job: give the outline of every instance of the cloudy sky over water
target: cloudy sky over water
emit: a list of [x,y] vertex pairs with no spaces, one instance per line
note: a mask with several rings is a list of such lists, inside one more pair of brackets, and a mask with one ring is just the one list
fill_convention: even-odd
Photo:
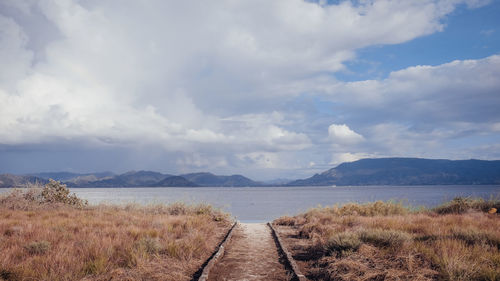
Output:
[[23,173],[46,171],[70,171],[74,172],[152,170],[177,174],[198,171],[208,171],[220,174],[240,173],[258,180],[306,177],[344,162],[361,158],[393,156],[460,159],[500,159],[500,1],[476,0],[361,0],[354,1],[250,0],[190,1],[138,0],[0,0],[0,172]]

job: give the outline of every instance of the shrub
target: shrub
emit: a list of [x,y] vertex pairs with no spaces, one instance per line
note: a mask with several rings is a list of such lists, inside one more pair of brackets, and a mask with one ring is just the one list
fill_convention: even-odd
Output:
[[469,229],[467,230],[453,230],[451,237],[452,238],[463,241],[468,245],[473,245],[485,243],[497,248],[500,249],[500,237],[487,232],[477,230]]
[[106,266],[108,262],[107,258],[103,256],[99,256],[89,261],[84,265],[83,272],[88,275],[96,275],[105,271]]
[[372,244],[379,247],[387,247],[396,248],[400,247],[405,243],[411,240],[413,238],[409,234],[404,232],[393,230],[373,229],[368,230],[360,231],[360,238],[363,242]]
[[51,245],[48,241],[35,241],[37,242],[32,242],[24,246],[25,249],[29,254],[34,255],[38,255],[45,254],[50,249]]
[[52,179],[48,182],[43,189],[41,194],[43,198],[45,203],[62,203],[78,207],[82,207],[88,204],[88,202],[79,198],[74,194],[70,194],[70,192],[66,185]]
[[439,213],[440,214],[460,214],[464,213],[468,210],[470,209],[472,201],[470,198],[458,197],[456,197],[451,201],[444,204],[435,208],[435,212]]
[[123,247],[115,247],[114,251],[111,257],[111,259],[115,261],[118,266],[124,268],[131,268],[137,265],[138,261],[138,259],[133,250],[129,247],[125,247],[121,246]]
[[277,225],[294,226],[295,224],[295,219],[291,217],[287,216],[284,216],[279,218],[273,221]]
[[434,211],[439,214],[462,214],[470,210],[474,210],[478,211],[487,212],[493,208],[498,209],[500,208],[500,200],[496,199],[485,200],[481,198],[477,199],[473,199],[468,197],[456,197],[454,199],[435,208],[434,207]]
[[43,203],[44,202],[44,198],[42,194],[43,186],[41,185],[33,185],[31,186],[26,188],[24,193],[22,193],[22,195],[25,200],[39,203]]
[[171,204],[170,204],[166,207],[167,209],[167,213],[171,215],[184,215],[188,213],[189,212],[188,208],[189,209],[187,205],[181,202],[176,202]]
[[194,207],[194,212],[198,215],[208,215],[213,213],[214,211],[212,206],[207,204],[199,204],[195,206]]
[[310,239],[317,235],[325,237],[328,237],[337,230],[334,226],[330,225],[326,225],[316,222],[310,222],[300,227],[299,232],[299,237],[304,238],[308,238]]
[[325,250],[328,255],[336,254],[338,256],[342,256],[351,252],[358,250],[362,243],[357,233],[349,232],[345,232],[337,234],[331,236],[326,243]]
[[372,203],[360,204],[352,203],[344,205],[338,209],[339,215],[353,215],[370,216],[374,216],[403,215],[409,213],[409,208],[404,206],[402,202],[396,203],[391,201],[385,202],[381,201],[377,201]]
[[152,255],[154,254],[158,254],[161,249],[161,246],[157,238],[155,238],[147,236],[142,238],[138,241],[136,243],[137,248],[144,252],[145,252]]

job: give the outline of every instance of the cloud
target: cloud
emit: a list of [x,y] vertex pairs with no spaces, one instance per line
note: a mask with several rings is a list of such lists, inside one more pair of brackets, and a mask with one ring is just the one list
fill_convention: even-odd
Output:
[[493,29],[487,29],[485,30],[481,30],[480,34],[486,36],[490,36],[494,34],[495,32],[495,30]]
[[[331,102],[332,112],[338,121],[347,123],[362,132],[363,141],[353,146],[322,147],[334,155],[330,163],[336,163],[337,156],[346,153],[355,153],[380,157],[398,156],[459,159],[464,158],[476,158],[489,159],[496,152],[472,148],[477,146],[490,147],[499,141],[498,128],[500,114],[496,108],[500,108],[500,81],[495,78],[500,76],[500,55],[494,55],[483,59],[473,60],[459,60],[435,66],[416,66],[392,72],[386,79],[349,82],[342,82],[326,78],[315,78],[302,86],[312,88],[321,97]],[[329,137],[358,134],[346,126],[334,124],[329,131]]]
[[335,124],[329,125],[328,132],[329,137],[333,142],[347,145],[351,144],[355,144],[359,142],[364,140],[363,136],[357,133],[350,129],[347,125],[343,124],[339,125]]
[[29,75],[30,68],[33,57],[33,52],[26,49],[28,38],[22,28],[13,20],[0,14],[0,57],[3,65],[0,68],[0,85],[5,89],[12,92],[15,88],[15,82]]
[[482,59],[474,60],[459,60],[435,66],[424,65],[411,67],[390,73],[387,78],[380,80],[370,80],[350,82],[342,82],[326,78],[315,78],[302,85],[326,99],[336,103],[342,104],[347,112],[363,111],[363,114],[356,114],[365,122],[373,124],[394,120],[418,122],[423,126],[427,123],[435,125],[446,124],[452,122],[473,122],[477,123],[498,121],[500,117],[497,109],[500,104],[500,98],[497,94],[500,87],[500,82],[497,78],[500,74],[500,55],[493,55]]
[[[443,20],[461,5],[478,7],[488,2],[475,0],[419,1],[342,1],[338,4],[314,3],[300,0],[195,2],[191,1],[151,1],[146,4],[131,0],[121,1],[118,7],[115,1],[7,1],[0,4],[0,145],[19,147],[65,143],[70,147],[86,144],[98,148],[120,147],[138,158],[145,146],[158,149],[172,168],[178,165],[188,168],[214,165],[218,167],[272,167],[276,169],[302,169],[311,163],[329,163],[331,153],[349,153],[332,146],[330,142],[362,150],[377,149],[381,155],[390,149],[381,145],[384,126],[393,126],[398,133],[391,142],[403,137],[416,138],[433,130],[443,132],[459,123],[498,123],[498,81],[499,57],[494,56],[480,60],[458,61],[438,66],[418,66],[394,72],[386,79],[344,83],[333,78],[337,72],[345,69],[348,62],[356,58],[357,50],[370,46],[403,43],[444,29]],[[310,97],[324,99],[343,106],[331,116],[320,115],[313,102],[303,102]],[[148,154],[144,159],[155,158],[150,162],[161,167],[161,161]],[[329,142],[325,143],[325,128],[329,126]],[[430,129],[427,124],[436,124],[437,129]],[[364,134],[359,134],[345,124]]]
[[338,165],[342,163],[348,162],[352,162],[365,158],[373,157],[373,155],[366,154],[362,153],[352,153],[347,152],[343,153],[336,153],[332,154],[332,159],[331,157],[330,165]]

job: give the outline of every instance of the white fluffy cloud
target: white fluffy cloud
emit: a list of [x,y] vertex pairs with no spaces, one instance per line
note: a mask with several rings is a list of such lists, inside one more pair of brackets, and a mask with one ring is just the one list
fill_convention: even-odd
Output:
[[337,125],[339,124],[333,124],[329,126],[328,131],[329,138],[335,143],[347,145],[354,144],[364,140],[363,136],[350,129],[347,125],[343,124]]
[[334,165],[338,165],[342,163],[348,162],[352,162],[365,158],[374,157],[374,155],[367,154],[361,153],[353,153],[346,152],[342,153],[334,153],[332,154],[332,158],[329,164]]
[[500,96],[496,94],[500,86],[500,82],[497,78],[500,74],[500,55],[494,55],[483,59],[475,60],[459,60],[436,66],[416,66],[393,72],[386,78],[382,80],[370,80],[345,83],[326,79],[309,82],[319,93],[323,93],[329,99],[343,102],[350,106],[370,110],[383,110],[382,117],[390,113],[397,114],[403,118],[418,115],[422,117],[427,117],[443,121],[463,121],[459,119],[469,120],[473,117],[479,119],[498,118],[495,109],[500,102]]
[[[310,83],[315,85],[317,92],[334,102],[342,102],[344,111],[357,113],[351,122],[364,132],[363,136],[365,140],[362,146],[356,146],[357,151],[366,155],[375,154],[379,156],[398,156],[456,158],[473,158],[492,159],[497,152],[480,149],[487,144],[499,142],[498,125],[500,118],[500,94],[500,79],[500,56],[495,55],[479,60],[459,60],[436,66],[416,66],[391,73],[386,79],[344,83],[335,81]],[[351,136],[355,139],[360,139],[346,126],[335,125],[329,128],[329,136]],[[333,152],[339,154],[352,152],[347,148],[341,149],[337,148]]]

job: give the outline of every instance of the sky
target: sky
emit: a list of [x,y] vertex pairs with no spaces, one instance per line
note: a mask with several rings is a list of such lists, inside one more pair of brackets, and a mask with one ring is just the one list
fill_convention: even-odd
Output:
[[26,173],[56,171],[76,172],[150,170],[173,174],[206,171],[218,174],[242,174],[256,180],[305,178],[345,162],[363,158],[406,157],[500,160],[500,0],[363,0],[342,1],[264,0],[175,1],[165,0],[0,0],[0,173]]

